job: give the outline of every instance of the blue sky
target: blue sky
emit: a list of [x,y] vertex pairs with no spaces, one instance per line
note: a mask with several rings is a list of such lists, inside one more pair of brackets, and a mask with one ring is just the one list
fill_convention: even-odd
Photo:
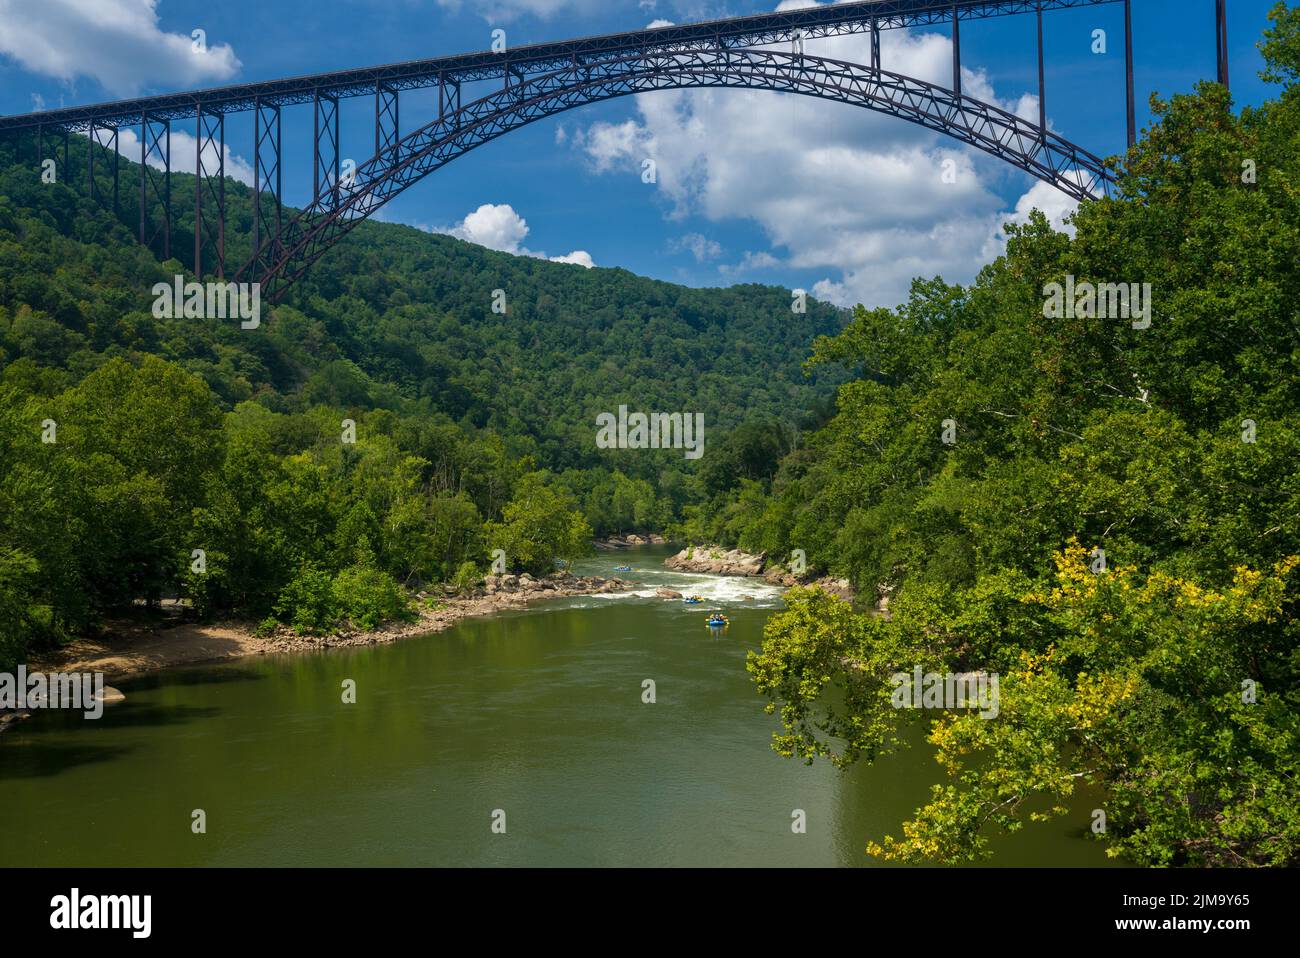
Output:
[[[903,296],[911,276],[939,274],[965,282],[998,250],[999,224],[1037,205],[1059,219],[1071,209],[1062,195],[988,157],[896,119],[852,107],[769,93],[723,90],[662,92],[595,105],[526,127],[453,162],[388,205],[382,218],[447,232],[509,251],[575,259],[702,287],[757,281],[809,289],[829,301],[890,305]],[[288,0],[39,0],[0,0],[0,112],[11,113],[486,49],[494,28],[503,28],[511,45],[775,9],[777,0]],[[1047,114],[1056,131],[1094,152],[1110,154],[1124,146],[1121,3],[1051,13],[1047,17]],[[1133,0],[1139,123],[1145,123],[1147,95],[1181,92],[1214,73],[1213,0]],[[1034,18],[1002,17],[962,26],[967,92],[1017,110],[1035,110]],[[1254,104],[1267,95],[1256,45],[1274,0],[1229,0],[1230,63],[1237,102]],[[950,51],[947,29],[886,33],[885,68],[946,82]],[[310,107],[285,110],[285,201],[304,203],[310,186]],[[373,141],[371,100],[357,97],[343,107],[344,154],[363,162]],[[427,122],[437,105],[431,90],[402,95],[402,130]],[[251,156],[251,118],[227,121],[230,170]],[[808,52],[864,61],[863,37],[808,42]],[[659,165],[658,183],[642,183],[640,161],[650,155]],[[196,28],[206,32],[207,54],[192,57],[190,36]],[[938,172],[947,158],[956,163],[957,183],[942,183]],[[1091,51],[1097,28],[1107,32],[1107,53]]]

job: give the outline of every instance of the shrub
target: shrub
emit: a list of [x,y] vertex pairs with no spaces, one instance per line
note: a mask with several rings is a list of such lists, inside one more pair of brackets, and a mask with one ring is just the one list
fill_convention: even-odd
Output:
[[355,626],[366,630],[373,629],[386,620],[397,618],[409,618],[409,601],[404,591],[392,576],[379,570],[365,566],[353,566],[342,571],[334,578],[332,591],[336,610]]
[[474,561],[466,561],[460,565],[451,583],[457,592],[465,592],[479,585],[483,579],[483,573]]
[[287,622],[299,633],[319,631],[332,627],[340,616],[340,607],[335,598],[336,590],[328,572],[305,566],[280,593],[275,606],[275,612],[281,621]]

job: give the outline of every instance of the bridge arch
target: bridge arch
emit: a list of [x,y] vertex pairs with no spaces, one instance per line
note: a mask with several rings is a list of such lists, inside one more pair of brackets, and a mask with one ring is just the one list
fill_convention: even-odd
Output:
[[316,197],[277,236],[269,237],[239,271],[237,280],[262,283],[262,294],[273,303],[322,255],[354,227],[407,188],[454,159],[527,124],[588,104],[654,90],[726,87],[796,93],[875,110],[939,132],[999,158],[1080,200],[1107,195],[1114,178],[1103,159],[1008,111],[935,84],[863,64],[767,49],[721,47],[646,53],[587,63],[576,61],[563,69],[516,83],[446,114],[397,140],[358,167],[349,183],[324,184]]

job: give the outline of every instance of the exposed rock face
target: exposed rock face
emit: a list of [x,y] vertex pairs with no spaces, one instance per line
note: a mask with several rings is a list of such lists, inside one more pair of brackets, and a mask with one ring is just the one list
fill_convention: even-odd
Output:
[[689,547],[664,561],[667,567],[679,571],[724,575],[749,576],[758,576],[762,574],[766,554],[754,556],[737,550],[725,550],[717,546],[705,546],[703,547]]
[[666,588],[660,588],[656,590],[656,595],[663,598],[672,599],[679,599],[683,598],[682,593]]

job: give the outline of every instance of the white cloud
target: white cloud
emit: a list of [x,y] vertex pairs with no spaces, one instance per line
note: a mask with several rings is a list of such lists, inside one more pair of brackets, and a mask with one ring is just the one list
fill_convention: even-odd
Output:
[[782,261],[767,251],[746,251],[741,260],[738,264],[721,264],[718,270],[725,275],[733,275],[773,269],[782,265]]
[[[635,119],[568,130],[566,140],[582,152],[593,171],[638,179],[643,159],[655,159],[658,189],[670,219],[701,217],[708,221],[749,220],[759,224],[771,245],[770,251],[750,251],[739,263],[718,265],[724,275],[782,267],[824,273],[813,293],[843,304],[893,305],[904,300],[913,277],[940,274],[951,281],[970,281],[982,265],[1001,251],[1001,226],[1008,218],[1027,217],[1030,206],[1048,207],[1056,218],[1070,210],[1070,201],[1046,184],[1033,186],[1011,213],[996,188],[1009,171],[1001,162],[919,126],[877,112],[795,95],[734,89],[661,91],[637,96]],[[951,81],[951,40],[939,34],[892,30],[882,34],[882,60],[888,69],[945,86]],[[963,69],[965,93],[1036,121],[1038,105],[1034,95],[999,97],[983,69]],[[852,35],[807,40],[806,53],[861,63],[870,63],[870,37]],[[945,167],[956,174],[945,182]]]
[[577,250],[562,256],[548,257],[551,262],[575,264],[583,266],[587,268],[594,268],[595,264],[592,258],[588,252],[581,250]]
[[156,0],[0,0],[0,54],[10,57],[24,69],[70,82],[79,77],[91,77],[115,96],[132,96],[153,85],[185,88],[227,81],[242,67],[229,44],[207,42],[202,50],[195,50],[191,35],[164,32],[159,26]]
[[674,22],[670,20],[660,18],[654,20],[647,25],[646,29],[656,29],[664,27],[673,26]]
[[1078,208],[1079,202],[1046,182],[1038,181],[1019,200],[1013,213],[1006,217],[1007,221],[1018,223],[1028,223],[1030,213],[1034,208],[1042,211],[1055,229],[1073,236],[1075,231],[1073,224],[1067,223],[1066,218],[1072,215]]
[[456,226],[447,231],[451,235],[492,249],[510,253],[519,253],[521,243],[530,231],[525,221],[509,204],[485,204],[469,214]]
[[[478,0],[471,4],[472,10],[489,23],[508,23],[524,16],[531,16],[546,20],[562,13],[589,14],[601,10],[602,0]],[[467,4],[462,0],[435,0],[439,6],[454,13],[459,11]]]
[[[171,172],[194,173],[196,168],[197,140],[195,136],[173,128],[170,134]],[[232,151],[229,144],[224,144],[224,169],[225,175],[249,186],[253,185],[253,170],[250,163]],[[135,130],[124,127],[119,129],[118,140],[118,153],[132,161],[140,162],[140,142]],[[204,149],[205,170],[214,171],[217,165],[218,155],[215,145],[209,142]],[[146,161],[150,167],[163,169],[162,159],[155,153],[150,153]],[[110,143],[108,137],[101,131],[99,141],[106,146]]]
[[697,262],[701,263],[718,258],[722,253],[722,248],[719,243],[706,237],[699,233],[689,233],[681,237],[673,240],[669,244],[670,250],[678,252],[683,251],[690,252]]
[[530,250],[522,245],[530,230],[524,218],[518,214],[510,204],[484,204],[465,216],[457,225],[449,228],[433,230],[496,250],[508,253],[548,259],[553,262],[570,263],[592,268],[595,264],[590,254],[584,250],[576,250],[564,255],[549,257],[543,252]]

